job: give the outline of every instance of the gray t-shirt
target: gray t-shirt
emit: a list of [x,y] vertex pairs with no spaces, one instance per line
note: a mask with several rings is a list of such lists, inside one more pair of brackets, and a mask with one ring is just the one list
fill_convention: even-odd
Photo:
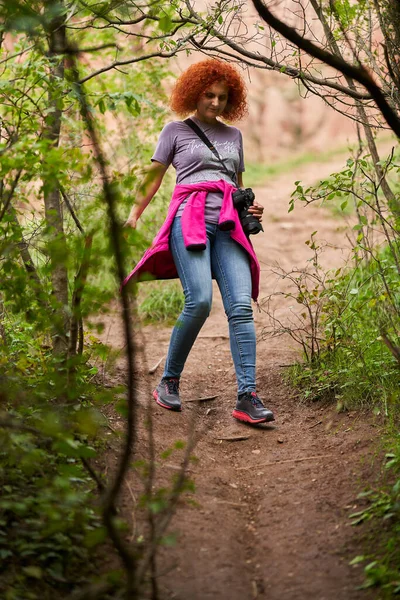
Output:
[[[181,121],[174,121],[167,124],[162,130],[152,159],[167,166],[172,164],[176,170],[176,184],[192,184],[207,181],[217,181],[221,179],[233,183],[214,154],[188,125]],[[196,124],[200,127],[217,150],[224,162],[229,172],[241,173],[245,170],[244,165],[242,135],[238,128],[219,122],[214,125],[204,123],[195,117],[191,117]],[[208,193],[205,210],[205,221],[217,224],[222,201],[222,193]],[[178,209],[177,216],[181,216],[185,204],[185,200]]]

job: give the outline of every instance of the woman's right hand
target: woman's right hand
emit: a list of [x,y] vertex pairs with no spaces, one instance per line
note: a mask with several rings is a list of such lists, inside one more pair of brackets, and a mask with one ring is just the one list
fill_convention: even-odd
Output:
[[168,167],[165,165],[156,161],[153,161],[152,165],[149,169],[144,180],[136,192],[135,204],[133,205],[127,221],[124,223],[124,227],[129,228],[136,229],[138,220],[141,215],[159,188],[165,173]]
[[132,215],[130,215],[127,220],[124,224],[124,228],[126,227],[130,227],[134,229],[136,229],[138,217],[134,214]]

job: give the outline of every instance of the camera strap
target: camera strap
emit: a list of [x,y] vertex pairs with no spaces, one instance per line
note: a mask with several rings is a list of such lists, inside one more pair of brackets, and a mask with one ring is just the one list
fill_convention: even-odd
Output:
[[222,165],[224,171],[229,177],[237,188],[238,187],[236,173],[229,172],[223,160],[216,149],[210,141],[204,132],[191,118],[186,118],[183,122],[189,126],[212,152]]

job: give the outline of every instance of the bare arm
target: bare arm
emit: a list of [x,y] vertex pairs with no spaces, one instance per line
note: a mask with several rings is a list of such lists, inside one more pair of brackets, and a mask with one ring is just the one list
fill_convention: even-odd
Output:
[[156,161],[153,161],[151,166],[147,172],[144,179],[140,185],[135,203],[132,208],[125,224],[125,226],[129,226],[133,228],[136,228],[137,221],[158,190],[168,167],[161,163]]

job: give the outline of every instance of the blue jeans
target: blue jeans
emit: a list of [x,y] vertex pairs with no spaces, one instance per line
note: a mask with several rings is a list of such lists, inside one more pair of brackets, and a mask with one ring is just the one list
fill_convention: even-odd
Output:
[[170,238],[170,246],[185,296],[185,306],[173,329],[163,377],[180,377],[186,360],[200,330],[210,312],[212,300],[212,274],[218,283],[229,325],[230,344],[238,385],[238,393],[255,390],[256,339],[251,300],[251,275],[248,255],[238,243],[231,239],[229,232],[219,230],[217,224],[206,223],[207,240],[206,249],[202,251],[190,251],[185,248],[181,227],[181,218],[174,218]]

